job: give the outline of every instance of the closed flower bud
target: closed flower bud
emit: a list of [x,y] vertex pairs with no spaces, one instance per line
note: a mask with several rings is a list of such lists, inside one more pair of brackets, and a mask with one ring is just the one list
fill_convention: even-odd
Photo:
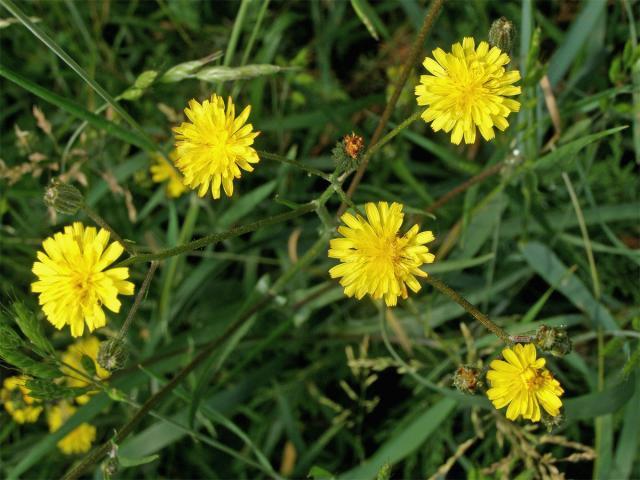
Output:
[[478,387],[482,385],[481,381],[479,380],[480,370],[474,366],[468,365],[458,367],[453,378],[453,385],[461,392],[474,395]]
[[350,135],[345,135],[341,142],[338,142],[332,151],[332,157],[336,165],[341,172],[353,170],[359,165],[364,144],[363,138],[355,133],[348,134]]
[[534,340],[535,345],[542,351],[549,352],[554,356],[561,357],[569,353],[572,349],[572,344],[565,328],[559,327],[550,327],[543,325],[539,327]]
[[541,417],[541,422],[546,426],[548,432],[550,432],[564,423],[565,419],[564,415],[561,414],[554,416],[549,415],[547,412],[543,411]]
[[45,190],[44,199],[45,204],[51,207],[57,212],[61,214],[74,215],[84,206],[84,198],[81,192],[76,188],[57,179],[52,179],[49,185]]
[[103,368],[111,372],[123,368],[128,359],[129,353],[123,341],[119,339],[111,339],[101,343],[97,357],[98,364]]
[[510,22],[506,17],[501,17],[494,21],[491,26],[488,34],[490,44],[497,47],[504,52],[508,54],[510,52],[513,42],[513,38],[515,35],[515,28],[512,22]]

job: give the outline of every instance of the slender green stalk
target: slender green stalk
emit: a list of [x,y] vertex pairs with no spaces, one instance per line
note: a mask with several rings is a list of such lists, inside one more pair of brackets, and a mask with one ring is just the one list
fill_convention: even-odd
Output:
[[263,158],[294,166],[313,175],[320,177],[328,181],[330,180],[330,175],[312,167],[307,166],[295,160],[289,159],[283,156],[259,150],[257,152],[260,157]]
[[[444,0],[432,0],[421,29],[415,41],[394,87],[394,89],[377,126],[367,150],[371,150],[378,142],[389,120],[411,71],[424,47],[425,40],[434,23],[437,16],[441,9]],[[347,190],[347,196],[351,199],[362,178],[367,167],[370,156],[367,151],[364,155],[363,159]],[[342,204],[338,212],[339,216],[345,209],[347,204]]]
[[589,264],[594,296],[598,301],[601,295],[599,279],[590,239],[582,211],[576,194],[570,179],[566,172],[562,172],[562,176],[571,199],[576,215],[584,243],[584,246]]
[[417,111],[406,119],[383,137],[376,143],[371,146],[371,147],[365,154],[362,161],[368,162],[372,155],[376,153],[379,149],[390,141],[394,138],[406,128],[421,117],[422,111]]
[[122,341],[127,332],[134,317],[148,290],[150,283],[159,264],[157,261],[152,261],[150,267],[140,288],[137,294],[134,302],[116,338],[116,341]]
[[217,243],[221,241],[248,233],[264,227],[283,222],[303,215],[316,209],[318,205],[316,200],[303,205],[295,210],[276,215],[244,225],[236,227],[224,232],[209,235],[193,241],[189,242],[155,253],[135,255],[117,264],[116,267],[123,267],[138,263],[154,260],[160,260],[171,257]]
[[458,293],[436,278],[430,275],[424,279],[428,283],[460,305],[472,316],[504,342],[505,344],[509,345],[512,343],[507,332],[498,326],[485,315]]
[[120,236],[100,215],[85,204],[81,209],[86,213],[88,217],[101,227],[110,232],[111,237],[122,245],[123,247],[130,255],[135,256],[136,253],[134,248],[127,242],[124,241]]

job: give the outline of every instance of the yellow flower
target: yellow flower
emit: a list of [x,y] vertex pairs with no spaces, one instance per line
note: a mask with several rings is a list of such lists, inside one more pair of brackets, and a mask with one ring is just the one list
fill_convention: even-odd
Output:
[[504,97],[521,94],[521,87],[511,85],[520,79],[520,73],[516,70],[507,72],[504,67],[510,62],[509,56],[496,47],[490,48],[487,42],[480,42],[476,50],[474,39],[466,36],[461,43],[453,44],[452,53],[445,53],[440,47],[432,52],[435,59],[427,57],[422,64],[433,75],[422,75],[415,89],[418,105],[429,107],[421,114],[424,121],[431,124],[433,130],[451,132],[451,142],[459,145],[463,137],[466,144],[471,144],[476,141],[476,126],[486,141],[494,138],[494,126],[503,132],[508,126],[507,118],[511,112],[519,112],[520,102]]
[[487,378],[491,387],[487,392],[488,397],[497,409],[502,408],[509,405],[506,413],[507,419],[516,420],[521,414],[523,418],[536,422],[541,420],[540,404],[550,416],[558,416],[562,403],[559,397],[565,392],[560,384],[545,367],[545,358],[536,359],[536,347],[532,344],[517,344],[513,349],[507,348],[501,352],[505,360],[495,360],[491,362]]
[[[152,175],[152,180],[157,183],[167,182],[165,188],[167,196],[171,198],[179,198],[187,189],[180,174],[168,164],[163,158],[158,155],[153,157],[154,163],[149,167]],[[178,157],[176,150],[172,150],[169,155],[169,158],[175,163]]]
[[3,387],[0,391],[0,400],[4,405],[5,410],[10,414],[14,421],[21,424],[36,422],[42,410],[44,408],[29,395],[30,391],[26,386],[27,376],[13,376],[5,379],[3,383]]
[[398,234],[403,221],[402,204],[392,203],[390,207],[385,201],[377,204],[367,203],[365,207],[367,220],[360,215],[345,214],[340,218],[346,226],[340,226],[337,231],[345,237],[330,240],[329,257],[338,259],[342,262],[329,270],[331,278],[342,277],[340,281],[346,295],[360,299],[367,293],[374,299],[383,298],[388,306],[396,306],[398,297],[407,298],[407,286],[414,292],[420,291],[421,286],[415,276],[426,277],[426,273],[419,268],[422,264],[434,262],[434,257],[424,245],[434,240],[433,232],[429,231],[419,232],[419,226],[415,225],[403,235]]
[[185,122],[173,130],[176,134],[176,147],[178,159],[174,162],[185,178],[185,184],[197,190],[200,197],[204,196],[210,188],[214,199],[220,198],[220,186],[228,196],[233,195],[233,179],[241,177],[241,169],[250,172],[254,169],[250,164],[260,162],[257,153],[251,146],[259,132],[253,132],[252,124],[245,124],[249,116],[250,106],[246,107],[238,117],[235,116],[235,107],[230,97],[225,110],[225,104],[222,98],[213,93],[210,101],[206,100],[201,104],[195,100],[189,101],[189,107],[184,110],[190,122]]
[[[64,453],[68,455],[79,453],[85,453],[89,451],[93,442],[96,437],[96,427],[87,423],[82,423],[60,440],[57,444],[58,448]],[[65,402],[61,402],[49,410],[47,418],[50,432],[54,432],[61,428],[72,415],[76,412],[76,408]]]
[[106,321],[103,305],[113,312],[119,312],[121,304],[117,294],[132,295],[134,291],[134,284],[125,280],[129,277],[128,268],[115,268],[107,269],[123,252],[123,248],[117,241],[108,245],[110,233],[102,228],[98,233],[94,227],[84,227],[82,223],[76,221],[73,225],[65,227],[63,233],[59,232],[43,241],[44,252],[39,251],[32,270],[39,280],[31,284],[33,292],[40,293],[39,301],[47,318],[57,329],[70,324],[72,336],[77,337],[83,334],[85,321],[90,332],[105,325]]
[[[96,372],[97,380],[107,379],[111,374],[97,363],[97,357],[100,345],[100,341],[96,337],[90,336],[76,342],[68,347],[67,351],[62,356],[62,362],[68,366],[63,366],[62,371],[66,376],[66,381],[69,386],[75,388],[81,388],[89,386],[89,382],[78,372],[82,372],[91,377],[91,373],[86,371],[83,366],[82,361],[83,356],[89,357],[94,363]],[[87,403],[90,398],[88,393],[80,396],[76,397],[76,402],[83,404]]]

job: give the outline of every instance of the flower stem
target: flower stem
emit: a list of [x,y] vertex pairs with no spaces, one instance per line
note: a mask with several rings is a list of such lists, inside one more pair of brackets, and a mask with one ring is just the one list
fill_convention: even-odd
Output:
[[159,264],[157,261],[152,261],[149,269],[135,299],[134,303],[129,311],[126,319],[117,336],[117,341],[121,341],[123,340],[138,309],[146,294],[152,278]]
[[123,247],[131,256],[135,256],[136,253],[135,250],[130,243],[124,241],[120,235],[96,212],[86,205],[84,204],[82,208],[87,215],[87,216],[102,228],[110,232],[113,239],[120,243]]
[[399,133],[421,117],[422,111],[417,111],[406,119],[383,137],[366,152],[363,158],[363,162],[365,157],[367,158],[367,163],[371,156],[376,153],[379,149],[398,135]]
[[428,282],[428,283],[460,305],[472,316],[482,324],[486,328],[508,345],[512,343],[508,334],[474,306],[458,293],[436,278],[430,275],[424,279]]
[[182,244],[175,247],[163,250],[155,253],[135,255],[117,264],[116,267],[124,267],[133,264],[155,260],[160,260],[202,248],[208,245],[215,244],[221,241],[248,233],[259,229],[268,226],[289,220],[303,215],[317,209],[317,201],[312,201],[301,206],[295,210],[276,215],[247,224],[233,228],[224,232],[212,234],[193,241]]
[[[393,111],[411,71],[424,47],[425,40],[442,6],[444,0],[432,0],[430,7],[426,15],[421,29],[414,43],[411,51],[394,86],[394,90],[375,130],[368,148],[364,155],[361,163],[347,190],[347,196],[351,199],[364,174],[371,156],[368,151],[372,149],[378,142]],[[343,203],[338,211],[338,215],[342,214],[346,208],[346,204]]]

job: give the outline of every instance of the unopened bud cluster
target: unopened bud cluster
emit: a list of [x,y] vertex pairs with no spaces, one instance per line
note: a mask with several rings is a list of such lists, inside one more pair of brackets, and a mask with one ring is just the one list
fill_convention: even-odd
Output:
[[121,339],[115,338],[117,339],[112,339],[102,342],[99,349],[97,357],[97,361],[100,366],[110,372],[121,369],[124,367],[128,359],[129,353],[127,348]]
[[480,374],[480,369],[471,365],[465,365],[458,367],[453,378],[453,384],[455,388],[464,393],[470,394],[474,394],[478,388],[482,386],[482,382],[479,380]]
[[542,351],[549,352],[554,356],[561,357],[571,352],[572,348],[572,344],[565,328],[561,327],[551,327],[543,325],[539,327],[533,340],[536,346]]
[[84,198],[81,192],[76,188],[57,179],[52,179],[49,185],[45,190],[44,199],[45,204],[53,208],[57,213],[71,215],[76,214],[84,205]]

